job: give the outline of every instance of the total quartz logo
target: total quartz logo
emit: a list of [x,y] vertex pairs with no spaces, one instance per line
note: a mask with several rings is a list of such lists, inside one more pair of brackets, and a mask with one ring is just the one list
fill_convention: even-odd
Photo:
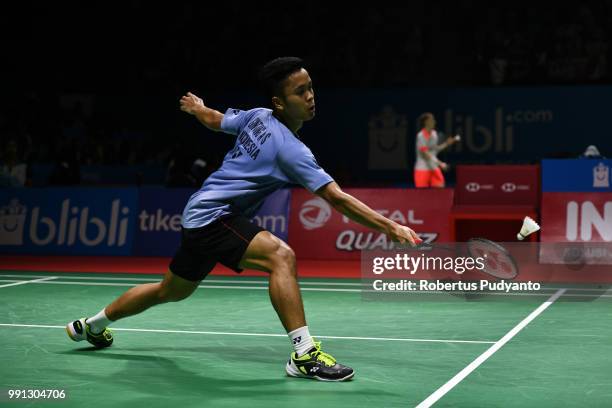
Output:
[[332,212],[331,208],[327,202],[321,198],[317,197],[303,203],[299,213],[299,218],[303,226],[307,230],[311,230],[320,228],[324,226],[330,218]]

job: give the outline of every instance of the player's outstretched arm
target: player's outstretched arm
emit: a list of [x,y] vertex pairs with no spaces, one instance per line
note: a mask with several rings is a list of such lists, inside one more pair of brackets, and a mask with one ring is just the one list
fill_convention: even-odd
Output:
[[450,146],[460,141],[460,137],[459,135],[455,135],[455,136],[447,138],[444,142],[436,146],[436,150],[439,152],[444,150]]
[[180,109],[183,111],[195,116],[200,122],[208,128],[215,131],[221,130],[221,125],[224,115],[220,112],[204,105],[203,100],[194,94],[189,92],[180,99]]
[[408,227],[399,224],[381,215],[356,198],[342,191],[337,183],[331,182],[317,191],[316,194],[327,201],[334,208],[354,221],[365,226],[386,234],[394,241],[402,243],[408,243],[413,246],[421,242],[421,240],[415,232]]

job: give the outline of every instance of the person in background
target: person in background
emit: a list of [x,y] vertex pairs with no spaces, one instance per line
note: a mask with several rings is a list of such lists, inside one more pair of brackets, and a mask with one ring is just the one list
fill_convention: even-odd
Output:
[[438,153],[460,140],[460,136],[458,135],[449,138],[439,145],[439,137],[437,131],[435,130],[436,122],[434,115],[429,112],[419,115],[419,125],[420,129],[416,139],[416,160],[414,168],[414,180],[416,188],[426,188],[430,187],[441,188],[445,187],[445,180],[442,171],[448,170],[448,164],[436,158]]

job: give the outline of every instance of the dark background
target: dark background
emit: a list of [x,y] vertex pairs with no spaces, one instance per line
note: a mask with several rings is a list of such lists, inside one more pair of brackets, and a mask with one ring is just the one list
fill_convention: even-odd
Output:
[[[394,4],[336,4],[332,2],[178,2],[159,4],[138,0],[89,4],[81,2],[26,2],[1,5],[1,43],[0,161],[8,161],[7,146],[16,142],[18,160],[28,164],[28,185],[65,184],[103,184],[103,180],[88,179],[81,174],[82,166],[129,166],[137,169],[138,177],[123,179],[126,185],[158,180],[168,185],[195,186],[218,165],[234,141],[208,131],[178,110],[178,100],[188,89],[200,95],[209,106],[224,111],[229,98],[235,101],[232,107],[246,108],[267,103],[257,92],[256,69],[271,58],[291,54],[305,59],[317,92],[380,89],[512,87],[611,85],[610,51],[612,1],[564,2],[474,2],[413,1]],[[365,172],[351,178],[344,160],[337,160],[325,139],[334,135],[309,134],[307,123],[302,134],[325,168],[344,185],[359,185],[382,180]],[[207,161],[205,169],[192,169],[196,157]],[[458,153],[450,158],[453,164],[470,161]],[[402,182],[400,175],[386,181]],[[409,167],[402,178],[411,179]]]

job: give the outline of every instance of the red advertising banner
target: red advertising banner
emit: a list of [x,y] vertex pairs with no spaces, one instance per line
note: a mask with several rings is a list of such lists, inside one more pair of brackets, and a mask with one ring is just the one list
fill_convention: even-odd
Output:
[[458,165],[457,170],[457,177],[455,193],[455,205],[529,205],[537,208],[538,203],[539,183],[539,166],[535,165]]
[[[297,189],[292,192],[290,212],[289,233],[289,243],[295,251],[298,258],[305,259],[359,260],[361,250],[387,249],[392,245],[386,235],[359,225],[336,211],[324,200],[304,190]],[[453,190],[449,189],[417,190],[403,189],[348,189],[344,191],[356,197],[381,214],[401,224],[411,227],[425,240],[445,242],[449,240],[449,213],[453,199]]]
[[541,242],[612,242],[612,193],[584,193],[562,192],[545,192],[542,196],[541,223],[542,227]]
[[554,243],[553,246],[542,246],[540,253],[540,262],[549,263],[577,265],[612,265],[612,193],[545,192],[542,197],[541,236],[541,241],[545,243]]

